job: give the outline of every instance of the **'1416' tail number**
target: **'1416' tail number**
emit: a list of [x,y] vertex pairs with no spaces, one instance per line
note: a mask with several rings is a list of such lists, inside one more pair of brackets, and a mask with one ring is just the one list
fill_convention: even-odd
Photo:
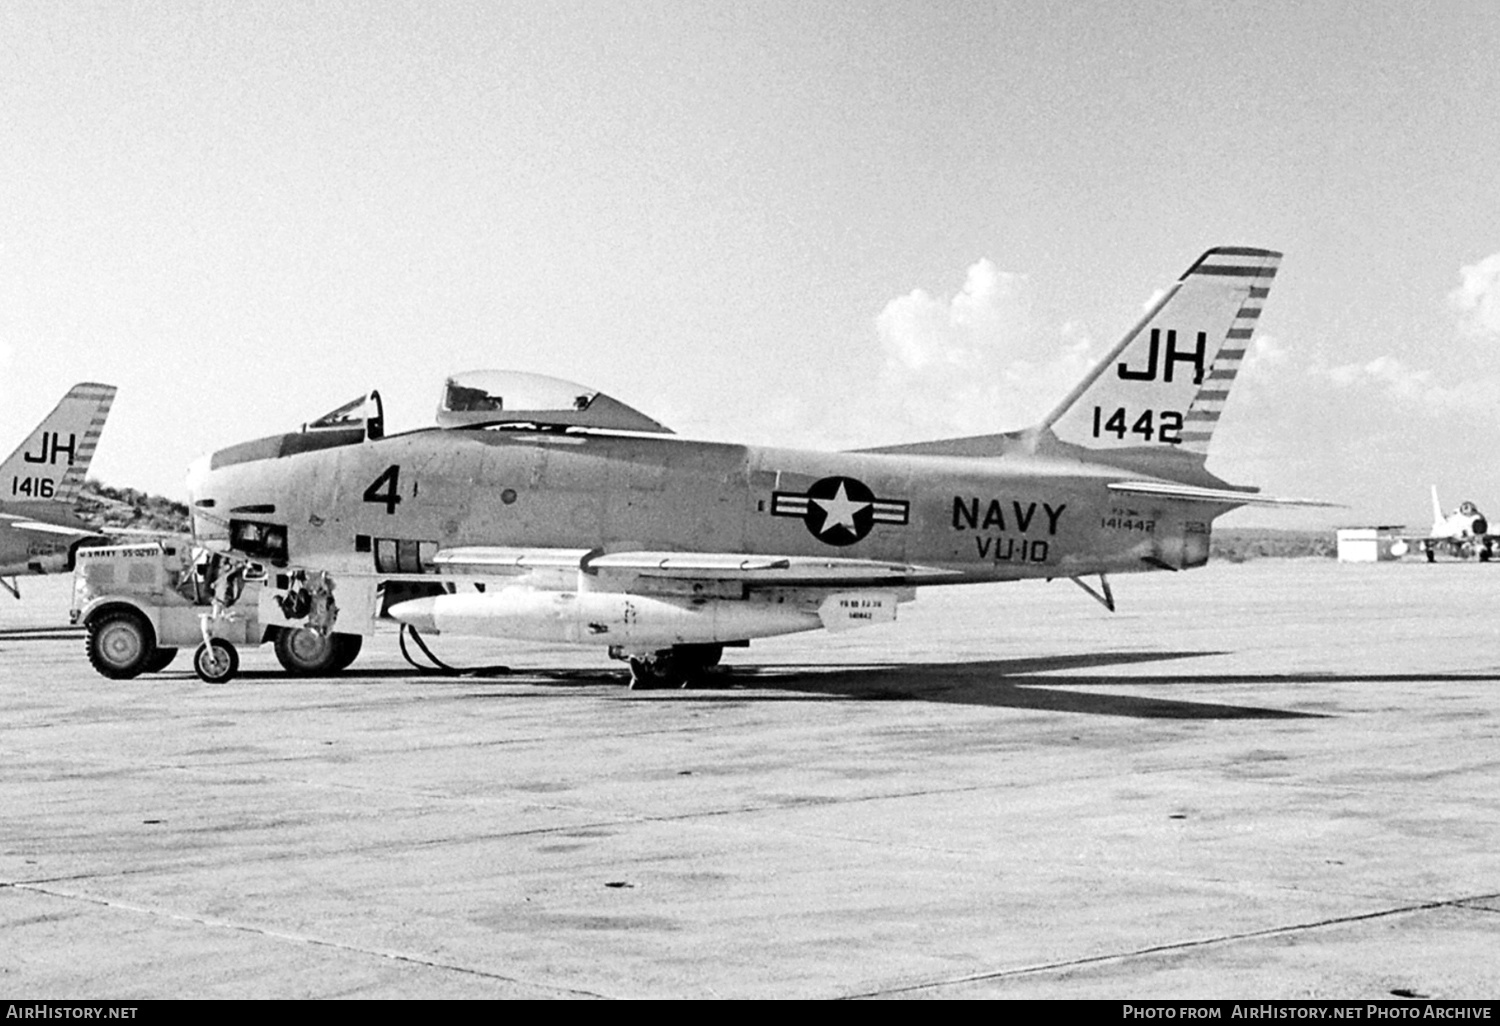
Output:
[[1128,434],[1138,436],[1144,441],[1155,441],[1175,445],[1181,443],[1180,432],[1183,426],[1184,418],[1181,412],[1172,410],[1154,411],[1147,409],[1132,421],[1124,408],[1117,408],[1108,415],[1101,407],[1095,406],[1093,412],[1093,437],[1098,438],[1110,433],[1122,441]]

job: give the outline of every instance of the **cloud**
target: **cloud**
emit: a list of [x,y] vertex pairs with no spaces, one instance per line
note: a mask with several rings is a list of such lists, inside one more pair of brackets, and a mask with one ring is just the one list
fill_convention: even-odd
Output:
[[946,367],[967,368],[985,362],[987,353],[1019,342],[1027,332],[1029,319],[1026,278],[999,271],[991,261],[982,258],[968,268],[963,289],[949,300],[936,299],[921,288],[889,302],[876,319],[876,325],[887,360],[887,367],[897,373],[923,372]]
[[1459,316],[1461,325],[1471,333],[1500,336],[1500,253],[1495,253],[1472,265],[1461,267],[1462,284],[1449,294],[1449,301]]
[[1303,405],[1332,403],[1345,410],[1365,410],[1383,417],[1396,408],[1406,417],[1439,419],[1457,414],[1485,413],[1493,410],[1495,394],[1500,394],[1500,379],[1493,375],[1447,376],[1452,381],[1444,381],[1434,369],[1417,367],[1387,353],[1366,361],[1336,364],[1300,359],[1294,350],[1285,349],[1272,335],[1257,337],[1247,360],[1248,385],[1245,391],[1255,393],[1258,401],[1265,401],[1268,392]]
[[[1386,353],[1364,362],[1333,365],[1288,363],[1286,369],[1310,382],[1330,386],[1349,397],[1401,407],[1404,415],[1438,418],[1462,414],[1492,417],[1496,395],[1500,393],[1500,378],[1485,361],[1470,368],[1466,354],[1430,367],[1416,366]],[[1500,252],[1460,269],[1461,285],[1448,294],[1448,302],[1458,318],[1460,333],[1477,339],[1500,339]]]
[[[921,287],[890,301],[875,319],[882,361],[877,386],[883,441],[960,436],[1020,428],[1039,421],[1089,370],[1103,351],[1083,325],[1073,321],[1054,328],[1038,325],[1032,314],[1032,286],[1027,276],[1002,271],[986,258],[967,267],[961,290],[949,296],[934,295]],[[1422,367],[1390,353],[1340,365],[1306,357],[1274,335],[1257,335],[1247,356],[1241,400],[1258,408],[1283,408],[1305,420],[1310,409],[1338,407],[1351,420],[1395,409],[1420,421],[1491,414],[1500,379],[1490,374],[1458,374],[1452,366]],[[1500,334],[1500,253],[1463,269],[1463,285],[1449,297],[1472,331]],[[1145,303],[1147,309],[1160,297],[1159,292]]]
[[1243,364],[1243,370],[1249,373],[1271,372],[1290,363],[1293,358],[1291,353],[1284,347],[1276,336],[1265,334],[1257,334],[1252,342]]
[[[1000,271],[990,260],[981,258],[967,269],[962,290],[948,298],[937,297],[920,288],[890,301],[874,320],[883,357],[878,387],[881,401],[890,414],[888,425],[904,437],[934,437],[987,433],[1025,426],[1040,419],[1092,365],[1092,342],[1083,326],[1072,321],[1051,332],[1039,329],[1032,318],[1030,284],[1025,276]],[[1052,354],[1039,359],[1026,356],[1036,350]]]
[[1362,386],[1372,386],[1397,396],[1411,396],[1418,395],[1431,385],[1432,372],[1413,370],[1392,356],[1383,355],[1371,361],[1361,364],[1344,364],[1328,367],[1315,367],[1315,373],[1337,387],[1346,389]]

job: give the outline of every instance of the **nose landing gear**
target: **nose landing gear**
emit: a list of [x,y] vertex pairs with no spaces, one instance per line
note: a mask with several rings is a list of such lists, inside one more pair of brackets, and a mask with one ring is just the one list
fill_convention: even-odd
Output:
[[237,651],[231,643],[219,638],[213,638],[197,648],[193,661],[194,670],[198,677],[206,683],[223,683],[231,679],[238,670],[239,660]]

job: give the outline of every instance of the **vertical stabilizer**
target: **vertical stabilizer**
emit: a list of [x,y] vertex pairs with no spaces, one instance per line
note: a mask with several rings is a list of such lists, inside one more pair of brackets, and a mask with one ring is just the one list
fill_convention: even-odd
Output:
[[117,390],[114,386],[94,383],[81,383],[74,386],[53,410],[0,466],[0,501],[8,504],[26,502],[73,503],[83,482]]
[[1435,536],[1446,534],[1448,530],[1439,500],[1437,488],[1434,483],[1431,487],[1432,507],[1434,520],[1431,534]]
[[1141,320],[1041,424],[1061,441],[1093,451],[1106,458],[1169,452],[1188,455],[1201,465],[1233,383],[1244,359],[1281,258],[1280,252],[1242,247],[1218,247],[1205,253],[1166,291]]

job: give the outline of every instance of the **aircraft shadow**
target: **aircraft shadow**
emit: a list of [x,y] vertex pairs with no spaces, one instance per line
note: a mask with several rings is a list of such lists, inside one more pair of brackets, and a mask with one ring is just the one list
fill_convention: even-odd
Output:
[[1055,671],[1100,669],[1148,662],[1192,659],[1227,654],[1209,651],[1102,652],[974,662],[777,667],[734,667],[727,675],[729,688],[794,691],[804,700],[810,696],[839,697],[867,700],[911,700],[1141,718],[1190,719],[1324,719],[1334,714],[1187,700],[1155,698],[1138,694],[1102,694],[1075,688],[1127,688],[1131,690],[1176,686],[1291,685],[1335,682],[1351,684],[1495,682],[1495,673],[1355,674],[1321,671],[1302,673],[1194,673],[1189,670],[1170,674],[1134,675],[1103,672],[1054,676]]
[[[1180,686],[1311,684],[1333,681],[1376,684],[1413,682],[1412,674],[1266,673],[1191,673],[1136,675],[1103,672],[1054,676],[1062,670],[1100,670],[1134,664],[1202,658],[1226,653],[1210,651],[1100,652],[983,661],[863,664],[733,665],[714,672],[703,686],[688,690],[641,693],[673,701],[810,702],[844,699],[860,701],[917,701],[1155,719],[1280,719],[1325,718],[1327,714],[1252,706],[1074,690],[1105,688],[1139,689]],[[259,683],[295,686],[309,679],[355,686],[374,680],[410,680],[418,677],[465,686],[513,683],[553,689],[623,685],[628,678],[625,670],[518,668],[513,674],[486,667],[460,673],[404,667],[348,671],[336,677],[296,678],[277,671],[247,671],[238,676]],[[1494,674],[1448,673],[1423,676],[1420,680],[1434,682],[1494,681]],[[466,697],[492,699],[511,697],[516,693],[474,692]],[[161,677],[192,678],[176,666]]]
[[872,701],[919,701],[1153,719],[1279,719],[1320,718],[1320,714],[1250,706],[1073,690],[1077,688],[1159,686],[1163,685],[1230,683],[1210,675],[1136,676],[1103,673],[1062,677],[1047,675],[1049,671],[1096,668],[1219,655],[1223,652],[1113,652],[971,662],[814,667],[737,667],[727,675],[734,688],[796,691],[800,696],[821,695]]
[[[1098,668],[1223,655],[1217,651],[1103,652],[968,662],[831,665],[735,665],[716,672],[704,686],[684,691],[646,692],[672,701],[811,702],[844,699],[859,701],[917,701],[1159,719],[1281,719],[1322,718],[1322,714],[1208,702],[1077,691],[1071,687],[1131,687],[1216,683],[1295,682],[1298,677],[1244,677],[1185,674],[1169,677],[1100,674],[1062,677],[1046,675],[1054,671]],[[525,676],[542,678],[541,684],[596,683],[622,675],[587,671],[525,672]],[[1320,675],[1308,675],[1307,680],[1327,679]]]

